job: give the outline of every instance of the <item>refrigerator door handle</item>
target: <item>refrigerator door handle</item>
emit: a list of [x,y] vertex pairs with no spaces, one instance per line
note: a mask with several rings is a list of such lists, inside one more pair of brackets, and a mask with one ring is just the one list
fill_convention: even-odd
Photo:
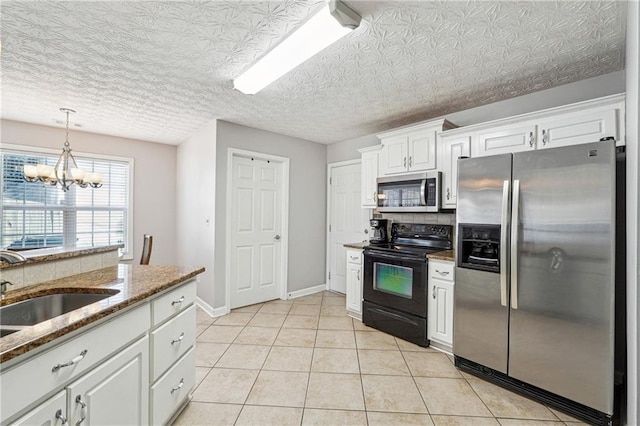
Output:
[[513,180],[513,196],[511,226],[511,273],[511,309],[518,309],[518,245],[519,223],[520,180]]
[[500,242],[500,283],[501,305],[506,307],[508,302],[507,290],[508,274],[508,251],[509,213],[509,203],[510,181],[506,180],[503,183],[502,206]]

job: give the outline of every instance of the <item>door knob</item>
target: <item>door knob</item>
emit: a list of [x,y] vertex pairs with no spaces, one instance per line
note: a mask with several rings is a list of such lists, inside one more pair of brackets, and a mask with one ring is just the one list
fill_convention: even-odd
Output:
[[275,235],[274,238],[276,240],[280,240],[281,238],[281,236],[279,235]]

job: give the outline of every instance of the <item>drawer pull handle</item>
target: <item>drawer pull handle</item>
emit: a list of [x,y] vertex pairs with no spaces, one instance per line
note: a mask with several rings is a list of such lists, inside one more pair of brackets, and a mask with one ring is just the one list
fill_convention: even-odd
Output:
[[80,404],[81,408],[81,417],[76,423],[76,425],[79,425],[86,419],[87,415],[87,404],[82,400],[81,395],[78,395],[75,400],[77,404]]
[[352,260],[356,261],[354,260],[359,260],[359,257],[354,256],[350,256],[351,260]]
[[184,338],[184,333],[183,331],[177,339],[175,339],[171,340],[171,345],[181,342]]
[[435,271],[441,275],[445,275],[445,276],[449,274],[449,271],[443,271],[445,272],[435,269],[437,270]]
[[62,410],[60,409],[58,409],[55,415],[56,420],[57,419],[60,419],[62,425],[67,424],[67,418],[62,414]]
[[57,372],[59,369],[73,365],[79,362],[85,357],[88,352],[88,350],[84,349],[78,356],[67,362],[63,364],[59,364],[55,365],[52,369],[52,372]]
[[180,299],[172,301],[171,304],[173,306],[177,304],[181,304],[185,299],[185,298],[183,295]]
[[177,386],[172,388],[171,390],[171,394],[172,394],[176,391],[177,391],[183,387],[184,383],[184,380],[185,379],[181,378],[180,382]]

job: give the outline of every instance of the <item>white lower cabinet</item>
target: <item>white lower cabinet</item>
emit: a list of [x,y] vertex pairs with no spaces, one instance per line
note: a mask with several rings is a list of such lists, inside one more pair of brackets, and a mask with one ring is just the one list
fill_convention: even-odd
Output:
[[454,271],[454,262],[431,259],[429,262],[429,280],[428,323],[428,339],[437,346],[450,351],[452,347],[453,341]]
[[31,410],[12,424],[29,426],[33,425],[50,426],[60,426],[68,424],[67,417],[66,402],[67,398],[66,391],[63,390]]
[[68,416],[70,424],[93,425],[137,425],[148,424],[148,380],[149,368],[148,364],[149,338],[145,336],[118,353],[107,361],[67,387],[68,399],[70,406],[70,411]]
[[196,281],[192,280],[111,317],[96,325],[87,325],[86,330],[73,337],[52,342],[32,356],[27,355],[0,365],[0,424],[49,425],[77,424],[82,425],[126,425],[163,424],[172,419],[187,402],[195,384],[195,358],[194,351],[196,320],[195,307]]
[[192,346],[185,355],[173,365],[171,369],[158,380],[151,388],[150,399],[151,397],[151,411],[152,415],[151,424],[166,424],[179,407],[184,403],[195,384],[195,350]]
[[347,258],[346,263],[347,270],[346,275],[346,297],[347,311],[349,315],[360,320],[362,317],[362,283],[363,279],[362,272],[362,250],[358,249],[347,248],[346,253]]

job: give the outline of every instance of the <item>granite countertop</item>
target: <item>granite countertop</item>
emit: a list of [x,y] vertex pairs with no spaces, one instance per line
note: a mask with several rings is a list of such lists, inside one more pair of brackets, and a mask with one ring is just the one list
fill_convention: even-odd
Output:
[[0,304],[4,305],[38,296],[63,292],[84,292],[114,294],[112,296],[68,313],[37,324],[0,338],[0,364],[7,361],[118,311],[204,272],[204,268],[190,267],[143,265],[120,265],[101,269],[51,281],[29,287],[8,292]]
[[342,245],[345,247],[357,249],[362,249],[368,246],[369,244],[369,242],[368,241],[364,241],[362,242],[346,243]]
[[450,261],[455,262],[455,251],[453,250],[445,250],[447,251],[442,251],[428,254],[427,257],[429,259],[434,259],[439,260]]
[[101,253],[116,250],[124,247],[124,244],[119,244],[115,245],[82,247],[65,247],[63,246],[29,250],[15,251],[27,259],[25,261],[16,263],[11,263],[0,261],[0,269],[24,266],[36,263],[52,261],[85,255]]

